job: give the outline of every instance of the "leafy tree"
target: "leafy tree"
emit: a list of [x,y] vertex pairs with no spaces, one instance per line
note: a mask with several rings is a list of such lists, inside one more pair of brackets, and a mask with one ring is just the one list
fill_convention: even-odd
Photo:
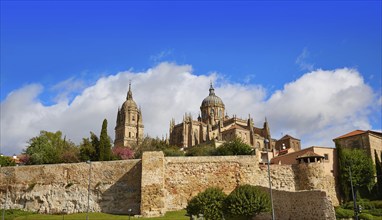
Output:
[[341,193],[345,201],[352,199],[351,193],[350,180],[350,174],[349,169],[351,169],[352,179],[354,190],[357,191],[358,189],[362,191],[370,191],[374,184],[374,167],[372,159],[368,156],[364,150],[360,149],[351,149],[343,148],[337,145],[338,162],[339,170],[339,178]]
[[66,138],[62,139],[62,132],[60,131],[54,132],[56,133],[45,131],[40,131],[40,135],[29,140],[29,145],[25,151],[25,152],[29,157],[27,164],[52,164],[57,163],[78,162],[78,150],[75,145],[71,141],[67,141]]
[[246,185],[239,186],[233,191],[228,195],[224,202],[223,209],[227,216],[236,217],[240,217],[248,219],[252,219],[253,217],[261,212],[266,212],[270,211],[271,204],[269,195],[265,192],[258,186]]
[[88,139],[90,138],[83,138],[81,143],[80,146],[80,160],[82,161],[86,161],[90,160],[93,161],[97,160],[97,158],[95,148],[92,144],[92,142]]
[[99,160],[102,161],[107,161],[111,159],[111,142],[110,138],[107,133],[107,121],[108,120],[104,119],[102,125],[102,126],[99,143]]
[[90,132],[91,136],[90,135],[91,145],[94,150],[94,153],[93,157],[94,155],[93,161],[98,161],[100,157],[100,142],[98,136],[92,132]]
[[233,140],[226,142],[216,149],[215,155],[251,155],[252,153],[252,148],[248,145],[244,143],[241,139],[236,137]]
[[212,220],[221,219],[223,218],[223,214],[222,210],[223,206],[223,203],[226,197],[226,196],[222,190],[218,188],[212,187],[211,187],[200,193],[196,196],[190,200],[186,208],[188,214],[190,215],[194,215],[203,214],[204,218],[207,220]]
[[158,138],[154,138],[147,136],[142,140],[143,141],[139,144],[136,144],[132,145],[132,148],[135,152],[135,158],[141,158],[144,151],[164,151],[165,154],[166,149],[168,149],[167,152],[168,153],[170,154],[175,153],[173,149],[177,147],[171,146],[165,141]]
[[2,167],[7,166],[15,166],[15,162],[11,157],[5,156],[0,156],[0,164]]

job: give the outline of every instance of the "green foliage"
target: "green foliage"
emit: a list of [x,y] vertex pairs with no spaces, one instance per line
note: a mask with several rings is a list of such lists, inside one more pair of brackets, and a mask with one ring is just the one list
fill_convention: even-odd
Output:
[[[178,152],[174,149],[178,148],[174,146],[171,146],[165,141],[158,138],[152,138],[148,136],[146,136],[142,141],[141,143],[137,145],[133,145],[132,148],[135,152],[134,158],[141,158],[144,151],[164,151],[165,155],[168,156],[180,156],[180,152]],[[178,154],[176,155],[170,155],[171,154]],[[166,155],[167,152],[169,155]]]
[[363,213],[359,214],[359,219],[364,220],[375,220],[375,217],[373,215],[366,213]]
[[203,214],[205,219],[207,220],[211,220],[222,219],[223,215],[222,210],[223,202],[226,197],[226,196],[222,190],[218,188],[211,187],[200,193],[189,201],[189,202],[186,209],[188,215],[194,215]]
[[[89,138],[83,138],[81,143],[80,146],[80,156],[79,156],[81,161],[89,161],[87,160],[96,161],[98,158],[96,152],[96,147],[92,144],[94,143],[90,141]],[[98,141],[98,137],[93,133],[90,134],[96,137]]]
[[271,204],[269,195],[265,192],[258,186],[247,185],[243,185],[238,187],[233,191],[228,196],[224,202],[224,211],[227,216],[238,217],[244,217],[251,218],[261,212],[266,212],[270,211]]
[[360,189],[358,190],[370,191],[374,183],[374,166],[371,158],[367,155],[365,151],[360,149],[345,149],[337,145],[338,162],[339,170],[339,178],[341,194],[342,194],[345,201],[348,201],[352,199],[351,193],[350,180],[349,168],[351,168],[352,177],[353,185],[355,190]]
[[2,167],[7,166],[15,166],[15,162],[11,157],[5,156],[0,156],[0,164]]
[[40,131],[40,135],[29,140],[29,145],[25,151],[25,153],[30,157],[26,164],[45,164],[64,163],[77,162],[79,161],[78,154],[78,148],[72,142],[62,138],[62,132],[60,131],[54,132],[56,133],[45,131]]
[[163,152],[165,156],[184,156],[184,152],[179,149],[179,148],[174,146],[170,146],[170,147],[164,149]]
[[197,145],[196,145],[186,149],[186,156],[210,156],[215,155],[215,151],[216,149],[214,145],[214,143],[205,143]]
[[108,120],[104,119],[102,125],[102,126],[99,143],[99,161],[109,161],[111,158],[111,140],[107,133],[107,121]]
[[382,164],[379,158],[376,149],[374,152],[376,166],[375,164],[376,169],[377,181],[377,182],[376,186],[378,199],[382,199]]
[[216,149],[215,154],[218,155],[250,155],[252,154],[252,150],[250,146],[246,144],[239,138],[234,138],[233,140],[226,142]]
[[339,207],[338,206],[335,210],[337,220],[339,218],[352,218],[354,215],[354,211],[352,210],[346,209]]
[[[18,217],[20,218],[23,217],[33,214],[33,212],[30,212],[17,209],[7,209],[4,214],[5,220],[12,220]],[[0,213],[2,213],[2,211],[4,210],[0,209]]]

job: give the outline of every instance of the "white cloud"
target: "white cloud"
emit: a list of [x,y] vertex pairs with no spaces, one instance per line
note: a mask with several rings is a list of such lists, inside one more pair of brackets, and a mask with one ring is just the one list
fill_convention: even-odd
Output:
[[[196,119],[202,101],[208,94],[210,80],[214,82],[216,94],[221,97],[230,116],[234,114],[241,117],[247,118],[249,113],[254,118],[256,126],[261,127],[265,116],[267,116],[274,137],[280,137],[280,132],[287,133],[303,140],[303,146],[316,145],[327,145],[332,146],[331,139],[339,135],[354,129],[371,129],[368,117],[373,106],[380,97],[375,98],[370,87],[365,84],[360,74],[354,69],[339,69],[331,71],[317,70],[306,74],[295,81],[284,85],[282,89],[273,93],[268,100],[264,100],[267,92],[261,85],[246,85],[230,83],[217,73],[212,73],[208,75],[194,75],[190,65],[179,65],[164,62],[144,72],[135,72],[131,70],[100,78],[95,84],[84,89],[76,96],[71,103],[64,99],[59,99],[55,105],[45,106],[38,98],[43,89],[41,85],[29,85],[10,93],[6,99],[1,103],[1,141],[2,151],[7,154],[19,153],[25,146],[28,139],[39,134],[40,130],[56,131],[61,130],[70,139],[78,143],[92,131],[99,133],[103,119],[107,117],[109,135],[114,139],[114,129],[117,110],[125,100],[128,88],[129,80],[132,80],[133,98],[142,109],[145,132],[152,136],[161,136],[168,133],[170,119],[174,117],[177,123],[181,121],[184,113],[191,113]],[[66,90],[61,93],[65,94]]]

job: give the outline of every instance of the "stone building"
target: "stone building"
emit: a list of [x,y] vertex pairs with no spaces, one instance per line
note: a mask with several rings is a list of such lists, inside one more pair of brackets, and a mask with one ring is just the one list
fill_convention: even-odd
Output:
[[289,152],[286,154],[283,153],[283,151],[279,151],[279,154],[275,157],[271,159],[271,164],[285,164],[289,165],[303,163],[308,163],[306,164],[315,163],[321,163],[323,170],[326,175],[330,175],[335,176],[337,175],[337,159],[336,149],[334,148],[327,147],[311,146],[311,147],[296,151]]
[[372,159],[375,165],[375,151],[379,157],[380,156],[382,151],[382,133],[380,132],[368,130],[367,131],[361,130],[355,130],[351,132],[343,135],[332,140],[335,142],[336,146],[340,146],[346,148],[350,148],[365,149],[368,154]]
[[301,144],[300,140],[289,135],[286,135],[276,141],[275,149],[280,152],[285,152],[287,153],[299,151],[301,150]]
[[170,144],[185,148],[212,141],[219,142],[229,141],[236,137],[240,138],[247,144],[258,150],[264,150],[264,140],[266,139],[270,140],[270,149],[274,149],[276,141],[271,138],[270,129],[266,119],[262,128],[255,127],[253,120],[250,116],[246,119],[238,118],[235,114],[233,117],[229,117],[226,113],[225,106],[221,98],[216,95],[213,87],[211,83],[209,91],[209,95],[202,101],[200,108],[201,113],[195,121],[190,114],[185,114],[181,123],[176,124],[174,119],[170,120],[169,139]]
[[137,144],[143,139],[144,131],[144,126],[142,120],[142,114],[141,109],[137,107],[137,105],[133,99],[131,88],[131,83],[129,83],[129,88],[126,99],[121,108],[118,109],[116,124],[115,131],[115,137],[114,146],[117,147],[131,146],[133,144]]

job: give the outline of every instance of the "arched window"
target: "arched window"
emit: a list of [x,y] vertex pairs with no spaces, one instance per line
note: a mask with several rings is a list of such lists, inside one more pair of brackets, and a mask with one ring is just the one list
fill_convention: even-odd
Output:
[[129,132],[129,139],[131,136],[131,132]]

